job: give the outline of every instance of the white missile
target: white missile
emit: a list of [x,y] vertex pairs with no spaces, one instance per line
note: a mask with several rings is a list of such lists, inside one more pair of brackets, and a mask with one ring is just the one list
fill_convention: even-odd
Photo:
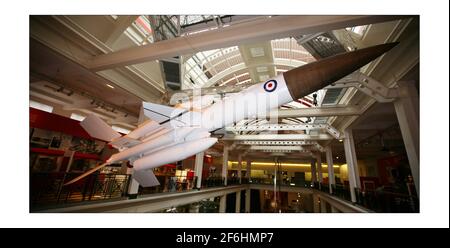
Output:
[[184,139],[189,133],[193,131],[193,128],[181,128],[172,130],[165,135],[161,135],[161,137],[153,139],[147,140],[139,144],[112,155],[106,162],[110,164],[115,163],[122,161],[127,160],[145,153],[148,153],[159,148],[168,144],[174,143],[178,143]]
[[176,108],[145,102],[143,104],[143,112],[150,120],[127,135],[122,136],[113,130],[97,116],[90,115],[81,122],[82,127],[93,137],[109,141],[111,145],[120,150],[103,164],[70,181],[66,185],[76,181],[111,163],[128,160],[133,164],[136,175],[135,180],[141,180],[140,184],[148,186],[154,185],[156,180],[150,169],[187,158],[211,147],[218,139],[209,137],[211,131],[239,121],[245,118],[263,115],[268,111],[312,93],[342,78],[368,63],[394,47],[397,43],[389,43],[337,55],[330,57],[293,69],[265,82],[254,85],[232,96],[216,102],[201,110]]
[[143,170],[154,168],[169,163],[176,161],[180,161],[186,159],[194,154],[198,153],[207,149],[217,142],[217,138],[202,138],[194,141],[190,141],[173,146],[161,150],[137,160],[133,163],[134,169],[138,171]]

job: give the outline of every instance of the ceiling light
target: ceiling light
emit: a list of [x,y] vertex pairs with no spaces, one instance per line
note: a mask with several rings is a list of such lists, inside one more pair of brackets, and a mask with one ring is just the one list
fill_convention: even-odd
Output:
[[343,142],[343,140],[341,139],[339,139],[339,142]]
[[112,89],[116,88],[115,87],[109,84],[107,84],[105,85]]

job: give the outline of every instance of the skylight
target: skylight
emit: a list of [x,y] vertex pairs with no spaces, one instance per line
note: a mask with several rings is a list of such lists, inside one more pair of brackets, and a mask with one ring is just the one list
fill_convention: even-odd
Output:
[[362,25],[364,26],[359,26],[346,28],[346,30],[347,30],[362,36],[366,30],[368,26],[369,25]]
[[72,113],[70,117],[71,119],[79,121],[83,121],[85,118],[85,116],[74,113]]
[[33,108],[37,109],[50,113],[52,113],[53,109],[53,107],[48,105],[31,100],[30,99],[30,104],[29,106]]

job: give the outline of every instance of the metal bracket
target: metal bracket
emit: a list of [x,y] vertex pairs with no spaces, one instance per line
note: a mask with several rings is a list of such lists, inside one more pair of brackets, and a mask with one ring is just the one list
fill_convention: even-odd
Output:
[[373,98],[379,102],[385,103],[394,101],[398,97],[398,93],[397,88],[389,88],[384,85],[378,81],[360,72],[354,72],[348,76],[324,88],[326,89],[354,87],[365,94]]

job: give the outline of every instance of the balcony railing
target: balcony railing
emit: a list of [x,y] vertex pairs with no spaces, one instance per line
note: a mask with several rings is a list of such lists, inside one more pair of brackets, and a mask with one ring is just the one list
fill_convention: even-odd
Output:
[[124,197],[126,196],[130,175],[122,174],[94,174],[71,185],[63,186],[64,183],[81,174],[79,173],[32,173],[30,179],[30,206],[31,210],[37,209],[50,206],[88,201],[101,200]]
[[[66,182],[80,174],[76,173],[32,173],[30,183],[30,205],[32,211],[36,209],[45,208],[66,204],[89,201],[112,199],[117,199],[129,197],[128,192],[130,180],[130,175],[122,174],[94,174],[71,185],[63,186],[63,182]],[[419,199],[415,196],[385,191],[362,191],[357,188],[355,190],[356,200],[355,204],[359,205],[377,212],[394,213],[401,212],[406,213],[413,212],[419,212]],[[138,195],[145,195],[157,193],[172,192],[183,192],[195,189],[196,185],[197,177],[181,179],[173,177],[168,179],[164,178],[157,178],[161,181],[159,186],[145,188],[139,187]],[[276,183],[281,186],[308,188],[312,188],[320,191],[329,194],[329,184],[312,183],[308,181],[296,182],[281,180]],[[227,186],[243,184],[253,184],[274,185],[273,179],[267,178],[247,178],[229,177],[227,180]],[[350,190],[348,185],[337,184],[332,186],[332,195],[347,201],[351,202]],[[202,180],[201,188],[220,187],[225,186],[225,181],[223,177],[207,177]]]

